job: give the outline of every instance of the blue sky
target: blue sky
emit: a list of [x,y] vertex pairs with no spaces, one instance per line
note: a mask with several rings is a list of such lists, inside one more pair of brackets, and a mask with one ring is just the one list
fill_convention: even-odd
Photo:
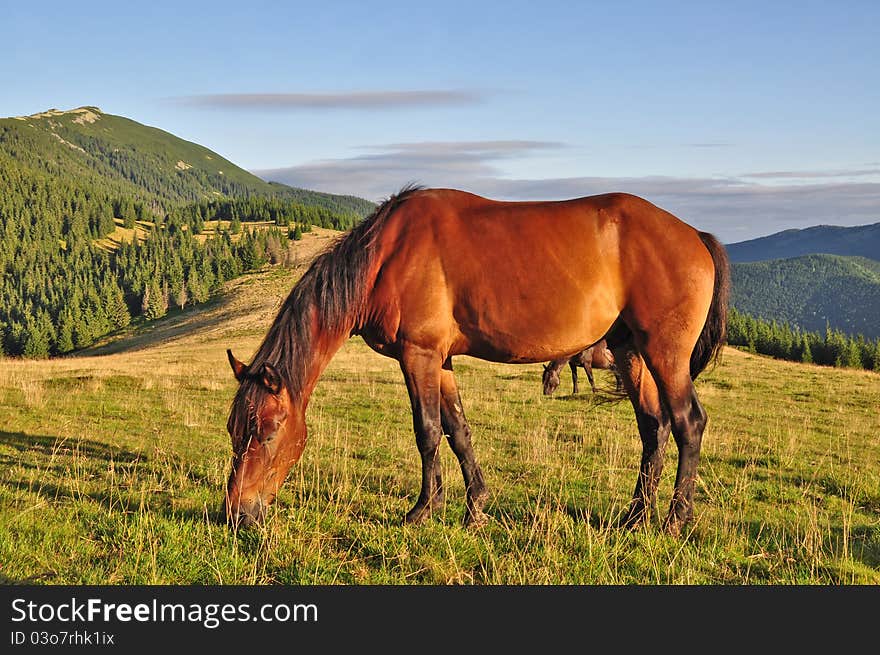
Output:
[[880,43],[880,2],[743,2],[600,2],[288,3],[162,2],[7,3],[0,21],[0,115],[18,115],[90,104],[199,142],[261,176],[304,187],[381,199],[412,179],[431,186],[452,186],[507,199],[565,198],[620,189],[642,195],[728,242],[819,223],[850,225],[880,221]]

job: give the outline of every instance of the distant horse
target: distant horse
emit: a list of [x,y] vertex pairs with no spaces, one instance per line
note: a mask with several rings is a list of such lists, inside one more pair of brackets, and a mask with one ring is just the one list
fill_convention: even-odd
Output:
[[573,386],[573,394],[579,394],[577,367],[582,367],[586,372],[593,394],[597,392],[592,372],[593,368],[609,370],[613,373],[616,379],[616,390],[620,391],[622,387],[622,380],[614,363],[613,354],[608,349],[605,339],[569,358],[560,358],[545,365],[542,377],[544,395],[551,395],[558,387],[561,381],[560,372],[567,362],[571,370]]
[[553,202],[498,202],[457,190],[405,188],[315,259],[284,302],[249,366],[227,352],[238,386],[227,423],[234,457],[226,489],[226,515],[234,527],[259,522],[306,445],[306,410],[313,389],[331,358],[351,335],[360,335],[373,350],[399,361],[410,399],[422,475],[420,495],[404,521],[419,523],[444,502],[438,449],[444,434],[459,461],[466,486],[465,525],[483,524],[487,487],[475,457],[451,359],[458,354],[504,363],[537,363],[558,359],[606,338],[635,411],[644,450],[626,525],[635,526],[651,515],[670,431],[678,444],[678,470],[665,528],[676,535],[692,517],[694,488],[706,414],[697,397],[693,380],[719,353],[725,337],[729,274],[725,250],[712,235],[700,232],[640,197],[617,193]]

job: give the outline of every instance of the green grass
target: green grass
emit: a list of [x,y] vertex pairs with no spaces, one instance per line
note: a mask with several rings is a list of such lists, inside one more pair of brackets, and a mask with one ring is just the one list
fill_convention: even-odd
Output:
[[[0,581],[59,584],[267,584],[358,583],[429,584],[567,583],[586,584],[839,584],[880,583],[880,375],[781,362],[728,349],[721,366],[701,376],[697,387],[709,414],[696,497],[696,524],[682,539],[667,537],[656,522],[634,533],[618,528],[636,477],[640,446],[630,404],[602,405],[588,393],[570,398],[567,379],[555,397],[541,396],[540,365],[504,366],[458,357],[455,367],[477,454],[490,488],[489,525],[475,532],[460,527],[465,493],[457,463],[445,445],[442,454],[447,494],[447,508],[420,527],[399,524],[418,492],[419,468],[405,389],[396,363],[373,353],[358,338],[347,343],[324,374],[309,408],[309,443],[262,528],[234,535],[225,525],[219,512],[231,448],[224,426],[235,385],[224,356],[226,347],[247,358],[262,337],[291,276],[276,270],[239,281],[225,301],[188,313],[191,330],[154,328],[155,341],[136,336],[115,354],[40,362],[4,361],[0,371]],[[660,495],[660,511],[669,503],[677,449],[671,442]],[[614,384],[609,374],[601,372],[602,384]]]

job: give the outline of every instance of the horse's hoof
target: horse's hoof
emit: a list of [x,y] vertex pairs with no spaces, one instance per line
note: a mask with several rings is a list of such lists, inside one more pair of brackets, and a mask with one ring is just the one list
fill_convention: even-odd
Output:
[[673,537],[681,537],[685,528],[690,522],[690,518],[686,518],[684,519],[673,514],[670,514],[665,521],[663,527],[664,532]]
[[422,523],[430,516],[431,512],[430,508],[427,506],[416,506],[406,514],[403,520],[403,525],[417,525]]
[[475,512],[471,511],[466,511],[463,524],[466,529],[479,529],[489,523],[489,516],[479,509]]
[[630,530],[634,530],[645,526],[655,514],[655,506],[640,499],[634,499],[631,504],[626,516],[620,525],[624,528]]
[[648,512],[644,509],[636,512],[630,511],[624,519],[622,523],[622,527],[627,530],[633,531],[645,526],[648,520]]

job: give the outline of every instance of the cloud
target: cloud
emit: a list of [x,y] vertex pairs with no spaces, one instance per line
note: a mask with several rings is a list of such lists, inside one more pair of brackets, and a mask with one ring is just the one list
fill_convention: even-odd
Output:
[[609,178],[601,177],[577,177],[537,180],[496,179],[482,181],[477,192],[508,199],[564,198],[618,191],[631,193],[644,197],[698,228],[715,233],[723,241],[728,243],[752,238],[791,228],[802,228],[817,224],[854,225],[880,222],[880,183],[845,183],[770,185],[747,183],[735,178],[685,178],[651,177]]
[[445,90],[378,91],[363,91],[339,93],[256,93],[208,94],[176,97],[169,100],[181,105],[204,108],[232,110],[273,110],[280,111],[321,109],[372,110],[470,105],[478,104],[484,100],[485,94],[477,91],[449,89]]
[[[866,168],[862,169],[855,169],[808,171],[779,171],[759,172],[742,174],[740,177],[752,179],[817,179],[836,178],[880,176],[880,168]],[[869,166],[878,166],[878,164],[869,164]]]
[[520,140],[489,140],[481,141],[396,143],[372,146],[363,146],[357,149],[374,151],[349,158],[322,160],[288,168],[253,171],[265,179],[305,188],[325,190],[336,193],[353,193],[377,201],[395,191],[406,182],[415,181],[433,186],[468,187],[474,179],[492,179],[504,173],[493,163],[500,160],[524,157],[533,152],[563,148],[564,144],[556,142]]
[[812,171],[813,182],[805,183],[802,175],[792,183],[779,173],[716,177],[593,177],[585,176],[539,179],[506,177],[500,166],[502,161],[565,148],[564,144],[554,142],[509,140],[505,141],[399,143],[361,148],[373,151],[348,158],[322,160],[282,169],[254,171],[259,177],[300,187],[335,193],[352,194],[379,201],[412,180],[430,186],[460,188],[493,198],[513,200],[563,199],[617,191],[632,193],[648,199],[698,228],[713,232],[724,242],[739,241],[786,229],[820,224],[853,225],[880,222],[880,182],[843,180],[839,171]]

